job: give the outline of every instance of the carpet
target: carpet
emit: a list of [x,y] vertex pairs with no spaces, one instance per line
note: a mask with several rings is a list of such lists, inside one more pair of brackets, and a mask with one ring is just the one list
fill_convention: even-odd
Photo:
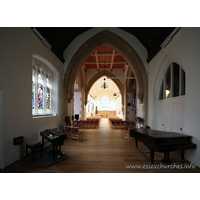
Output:
[[55,161],[53,161],[52,145],[48,147],[44,148],[42,154],[42,159],[40,156],[40,151],[36,151],[36,155],[34,152],[34,161],[31,160],[31,152],[29,153],[27,157],[26,156],[22,157],[22,162],[23,162],[25,166],[47,166],[63,160],[64,158],[65,160],[67,156],[65,154],[61,153],[56,153],[55,156]]

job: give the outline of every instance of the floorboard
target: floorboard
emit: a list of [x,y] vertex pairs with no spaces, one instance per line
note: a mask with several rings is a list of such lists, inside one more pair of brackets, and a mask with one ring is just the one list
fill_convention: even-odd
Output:
[[[149,163],[140,153],[138,153],[134,147],[134,139],[131,139],[130,142],[125,141],[124,134],[127,130],[125,129],[114,129],[110,127],[106,118],[102,118],[99,128],[87,129],[80,129],[83,133],[83,140],[79,142],[74,140],[67,139],[62,147],[62,152],[64,152],[67,157],[66,159],[57,163],[47,166],[43,167],[39,166],[24,166],[22,162],[18,161],[9,166],[5,168],[5,172],[32,172],[41,173],[39,172],[48,173],[199,173],[200,169],[193,165],[194,168],[181,169],[176,169],[181,166],[183,167],[185,166],[189,167],[191,163],[187,161],[183,162],[178,160],[173,161],[171,164],[171,168],[165,164],[159,161],[155,164],[162,164],[162,168],[150,169],[147,167]],[[155,160],[160,160],[163,158],[163,154],[157,153],[155,155]],[[170,156],[175,157],[180,157],[179,152],[170,153]],[[142,148],[147,149],[143,144],[139,142],[139,147]],[[149,157],[149,153],[145,153],[146,156]]]

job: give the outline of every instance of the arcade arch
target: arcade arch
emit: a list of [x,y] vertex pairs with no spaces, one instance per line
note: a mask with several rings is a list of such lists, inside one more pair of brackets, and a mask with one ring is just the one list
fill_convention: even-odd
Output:
[[[75,53],[70,61],[64,76],[64,115],[72,115],[72,110],[71,101],[73,97],[74,91],[74,83],[78,71],[81,67],[87,57],[93,52],[99,48],[105,45],[111,48],[116,50],[118,52],[127,60],[129,65],[135,76],[135,80],[137,83],[137,87],[136,89],[138,98],[143,105],[144,124],[147,124],[148,116],[148,78],[146,72],[145,67],[137,53],[126,41],[117,35],[109,31],[105,30],[97,34],[86,41]],[[85,90],[84,99],[84,103],[86,103],[88,89],[92,86],[88,85],[87,89]],[[124,105],[124,100],[122,100],[122,101]],[[104,72],[99,72],[102,73]]]
[[[98,73],[90,80],[85,89],[85,98],[84,103],[86,106],[87,102],[87,97],[90,90],[92,86],[96,81],[97,80],[102,77],[105,76],[110,77],[108,76],[113,77],[114,77],[116,76],[112,73],[106,70],[104,70]],[[117,86],[122,96],[122,105],[124,105],[124,89],[122,83],[117,79],[113,79],[113,81]]]

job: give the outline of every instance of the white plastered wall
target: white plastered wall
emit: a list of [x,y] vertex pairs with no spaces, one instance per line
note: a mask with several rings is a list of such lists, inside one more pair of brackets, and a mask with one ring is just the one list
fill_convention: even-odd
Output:
[[74,92],[74,114],[79,114],[79,119],[83,119],[83,117],[81,113],[82,109],[82,100],[81,102],[82,93],[80,92]]
[[193,141],[197,146],[197,150],[190,150],[186,151],[186,159],[192,162],[198,166],[200,166],[200,142],[199,125],[199,121],[200,105],[199,107],[200,81],[199,77],[200,73],[200,58],[199,54],[200,50],[200,28],[181,28],[181,30],[176,34],[171,42],[165,48],[161,50],[149,64],[149,68],[150,72],[149,77],[149,114],[148,118],[150,127],[156,129],[157,125],[157,112],[158,94],[160,85],[166,69],[168,67],[168,63],[173,61],[178,63],[186,72],[186,86],[185,107],[185,111],[186,115],[184,116],[185,120],[185,127],[182,133],[190,135],[193,137]]
[[[13,145],[13,138],[23,135],[27,141],[37,139],[38,135],[38,131],[40,131],[57,126],[62,122],[62,101],[63,79],[62,75],[63,69],[63,63],[47,48],[33,32],[30,28],[0,28],[0,84],[3,95],[2,131],[3,135],[3,162],[5,167],[19,159],[19,147]],[[32,55],[39,55],[47,60],[57,69],[59,76],[58,106],[59,104],[57,116],[37,118],[32,117],[31,101],[32,91],[32,86],[31,82],[32,78]]]

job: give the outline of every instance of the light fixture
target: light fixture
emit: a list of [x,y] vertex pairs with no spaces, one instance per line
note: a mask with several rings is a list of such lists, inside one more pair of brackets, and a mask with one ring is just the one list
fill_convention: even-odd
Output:
[[170,93],[170,90],[167,89],[165,90],[166,94],[166,99]]
[[105,81],[106,79],[104,77],[104,81],[102,85],[101,84],[101,88],[105,89],[109,87],[108,86]]
[[114,92],[113,96],[117,96],[117,94],[122,94],[119,92]]

